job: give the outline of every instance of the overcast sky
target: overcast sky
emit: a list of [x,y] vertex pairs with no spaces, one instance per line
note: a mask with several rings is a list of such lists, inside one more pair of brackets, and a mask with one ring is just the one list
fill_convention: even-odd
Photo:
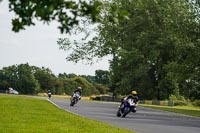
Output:
[[5,0],[0,3],[0,70],[1,68],[17,64],[28,63],[31,65],[39,67],[43,67],[51,69],[54,74],[63,73],[74,73],[78,75],[94,75],[96,69],[108,70],[109,66],[108,62],[106,58],[93,65],[86,65],[80,62],[81,63],[76,64],[72,62],[67,62],[66,58],[67,52],[60,50],[56,42],[59,37],[64,37],[67,35],[61,35],[59,30],[56,25],[56,23],[52,23],[49,25],[44,25],[40,22],[36,22],[36,26],[26,27],[26,30],[23,30],[18,33],[14,33],[11,29],[12,29],[11,20],[13,15],[8,9],[8,4],[7,0]]

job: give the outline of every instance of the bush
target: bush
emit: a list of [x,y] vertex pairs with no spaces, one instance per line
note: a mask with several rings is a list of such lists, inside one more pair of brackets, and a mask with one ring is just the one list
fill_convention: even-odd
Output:
[[101,84],[94,84],[95,88],[98,90],[100,94],[106,94],[108,89],[107,87]]
[[172,93],[169,97],[169,100],[172,101],[176,101],[177,99],[178,98],[174,95]]
[[76,77],[71,79],[79,85],[77,86],[81,86],[83,88],[83,92],[82,90],[83,93],[83,96],[88,96],[94,94],[99,94],[99,91],[95,88],[93,84],[89,83],[85,78],[81,77]]
[[172,94],[169,96],[169,100],[174,101],[178,101],[176,100],[181,101],[186,101],[184,97],[184,96],[179,95],[177,96]]
[[179,95],[178,98],[178,100],[183,101],[185,102],[186,100],[184,96]]
[[188,105],[186,101],[174,101],[174,106],[184,106]]
[[195,100],[192,104],[195,106],[200,106],[200,100]]

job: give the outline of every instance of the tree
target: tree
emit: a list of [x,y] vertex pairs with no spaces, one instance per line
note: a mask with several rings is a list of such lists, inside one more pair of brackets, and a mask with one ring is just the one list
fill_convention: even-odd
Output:
[[200,82],[193,78],[199,73],[199,64],[195,62],[199,62],[199,41],[200,25],[199,3],[196,1],[187,1],[181,0],[177,1],[149,0],[138,0],[128,1],[114,0],[118,7],[122,10],[126,9],[130,13],[129,20],[122,20],[117,24],[110,23],[106,17],[98,27],[99,34],[90,41],[82,45],[76,42],[71,44],[67,41],[60,41],[65,47],[70,49],[72,44],[76,50],[68,58],[68,59],[76,62],[81,59],[91,59],[87,57],[102,57],[109,54],[113,55],[113,60],[111,62],[111,77],[112,85],[111,87],[113,92],[122,93],[127,93],[134,89],[135,89],[141,94],[141,98],[152,99],[167,99],[171,93],[180,92],[181,95],[188,96],[187,80],[189,79],[193,81],[192,88],[198,84],[198,86]]
[[[124,5],[129,12],[134,11],[130,16],[130,21],[124,21],[119,25],[115,26],[111,25],[107,25],[103,27],[102,32],[103,36],[108,43],[108,46],[110,39],[105,38],[107,36],[110,34],[115,33],[114,35],[110,35],[112,39],[119,43],[124,45],[119,45],[118,56],[120,60],[118,62],[120,70],[114,72],[117,73],[123,73],[120,84],[123,89],[127,85],[131,85],[126,88],[137,88],[141,93],[141,88],[145,88],[144,89],[141,94],[145,94],[149,91],[149,96],[155,96],[150,98],[164,99],[168,98],[169,94],[174,93],[177,88],[181,90],[181,94],[185,95],[181,84],[185,84],[186,77],[191,70],[197,69],[200,66],[198,65],[191,67],[187,64],[196,64],[196,63],[187,57],[191,57],[191,53],[197,53],[195,49],[199,49],[199,45],[195,45],[198,41],[199,29],[199,22],[195,20],[197,20],[196,12],[193,12],[191,3],[189,3],[182,1],[177,2],[159,1],[135,1],[135,3],[128,3]],[[174,68],[168,69],[173,62],[176,62],[183,69],[178,71],[172,70]],[[193,59],[199,60],[199,57],[193,55]],[[117,28],[119,32],[113,32]],[[105,30],[107,33],[105,36]],[[189,67],[189,71],[187,70]],[[181,58],[186,57],[188,58]]]
[[13,65],[9,67],[5,67],[1,70],[0,71],[0,88],[4,90],[8,90],[9,87],[16,87],[17,79],[18,81],[17,74],[17,67],[14,65]]
[[[124,74],[121,81],[121,86],[128,84],[129,85],[133,85],[129,88],[137,88],[140,93],[140,88],[147,87],[143,89],[150,91],[149,96],[153,95],[153,98],[162,99],[167,99],[169,95],[174,92],[173,89],[177,89],[177,86],[180,89],[182,94],[185,95],[180,84],[184,83],[187,78],[183,78],[183,74],[186,76],[187,71],[184,71],[184,67],[187,66],[188,68],[188,64],[184,63],[185,61],[189,62],[194,65],[196,63],[188,59],[182,59],[183,56],[189,57],[192,52],[196,53],[193,47],[197,48],[199,47],[194,45],[197,41],[198,37],[193,40],[194,36],[196,36],[200,33],[194,31],[199,28],[199,24],[196,20],[196,16],[195,12],[191,12],[192,4],[182,1],[175,2],[161,1],[146,1],[141,2],[137,1],[136,3],[127,3],[130,5],[125,5],[127,10],[137,9],[130,16],[131,21],[122,22],[120,26],[117,26],[121,28],[117,38],[113,38],[121,44],[119,53],[120,61],[119,60],[121,72]],[[176,71],[167,69],[167,67],[171,65],[172,62],[177,62],[178,65],[183,67],[182,71]],[[144,95],[148,91],[143,91]],[[198,68],[198,64],[194,67]],[[199,58],[196,56],[192,56],[194,57]],[[106,30],[105,28],[102,30]]]
[[108,87],[101,84],[94,84],[95,88],[99,91],[100,94],[106,94],[109,89],[108,88]]
[[52,89],[54,93],[54,94],[58,94],[59,95],[64,93],[64,84],[61,79],[60,81],[58,78],[54,78],[53,83],[54,85]]
[[[34,20],[36,19],[45,23],[48,23],[55,20],[56,21],[61,25],[57,28],[59,28],[61,32],[62,33],[67,32],[65,33],[69,33],[72,28],[73,30],[73,27],[79,25],[81,21],[82,22],[86,21],[87,20],[91,22],[98,22],[101,20],[102,12],[104,5],[109,3],[109,1],[101,2],[103,1],[95,0],[89,0],[85,1],[81,0],[76,1],[70,0],[69,1],[63,0],[13,0],[9,0],[9,5],[10,11],[13,11],[16,15],[12,22],[13,27],[12,31],[18,32],[23,29],[27,26],[35,25]],[[111,20],[112,21],[121,17],[126,17],[124,13],[121,13],[117,11],[117,6],[110,4],[109,12]]]
[[72,80],[76,82],[76,87],[81,86],[83,90],[83,95],[88,96],[92,94],[98,94],[99,93],[97,89],[92,85],[94,84],[89,83],[85,78],[81,77],[76,77],[72,79]]
[[35,79],[35,77],[32,72],[32,68],[30,67],[28,63],[26,64],[21,64],[17,66],[17,75],[18,79],[16,85],[17,83],[17,90],[23,94],[34,94],[38,93],[40,89],[40,84],[39,86],[38,80]]
[[32,68],[30,67],[28,63],[27,64],[13,65],[8,67],[4,67],[0,72],[1,77],[0,80],[0,85],[4,88],[2,89],[6,90],[10,87],[14,88],[22,94],[35,94],[40,91],[40,86],[38,82],[38,80],[36,80],[32,72]]
[[[43,67],[42,68],[34,67],[33,65],[32,70],[34,75],[36,79],[36,81],[37,79],[40,85],[41,92],[47,92],[49,90],[53,89],[55,85],[54,83],[55,83],[54,81],[56,77],[52,72],[50,69],[47,69]],[[54,93],[54,91],[51,92]]]
[[81,75],[81,77],[85,78],[87,81],[94,84],[96,81],[95,80],[95,76],[87,75]]
[[74,80],[70,79],[59,79],[63,82],[64,92],[65,94],[72,95],[72,94],[74,90],[77,86],[77,84]]
[[109,71],[103,70],[96,70],[95,73],[95,82],[98,83],[102,84],[106,86],[110,85],[109,84]]

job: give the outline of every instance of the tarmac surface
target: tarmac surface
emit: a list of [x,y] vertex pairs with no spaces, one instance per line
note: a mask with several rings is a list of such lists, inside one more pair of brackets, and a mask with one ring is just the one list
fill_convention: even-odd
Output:
[[156,110],[143,107],[137,107],[137,112],[128,114],[125,118],[117,117],[116,114],[120,103],[106,102],[102,102],[84,101],[82,100],[78,102],[75,106],[71,107],[70,104],[70,100],[50,99],[49,101],[56,105],[56,106],[74,114],[82,116],[99,121],[101,121],[118,127],[127,129],[135,131],[138,133],[200,133],[200,118],[193,117],[169,112]]

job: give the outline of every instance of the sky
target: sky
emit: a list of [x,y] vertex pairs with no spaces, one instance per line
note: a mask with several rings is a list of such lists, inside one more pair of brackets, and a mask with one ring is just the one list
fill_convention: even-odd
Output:
[[96,62],[92,65],[87,65],[81,62],[75,63],[66,61],[66,58],[68,54],[67,52],[59,49],[57,42],[58,38],[68,36],[65,34],[61,34],[57,26],[56,22],[50,23],[50,25],[44,24],[41,22],[36,22],[35,26],[28,27],[24,30],[19,31],[21,32],[16,33],[12,31],[12,25],[11,21],[14,15],[14,13],[9,12],[7,0],[3,0],[0,4],[0,62],[0,69],[13,65],[17,65],[27,63],[31,66],[43,67],[48,68],[55,74],[64,73],[64,72],[68,74],[73,73],[79,75],[95,75],[95,70],[101,69],[102,70],[108,70],[109,68],[108,58],[104,58],[100,61]]

